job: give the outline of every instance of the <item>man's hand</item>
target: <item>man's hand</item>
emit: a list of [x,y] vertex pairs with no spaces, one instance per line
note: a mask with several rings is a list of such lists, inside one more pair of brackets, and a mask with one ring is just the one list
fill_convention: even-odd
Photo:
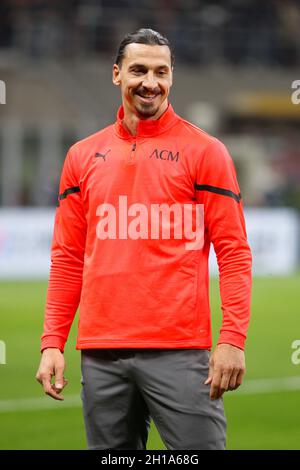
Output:
[[205,383],[207,385],[211,384],[210,397],[213,400],[221,397],[225,391],[237,389],[242,383],[243,378],[245,374],[245,358],[244,351],[230,344],[218,344],[210,358],[209,369],[209,375]]
[[[60,394],[65,386],[67,385],[68,381],[64,379],[65,361],[64,356],[58,348],[48,348],[43,351],[41,360],[39,368],[36,377],[37,381],[42,385],[46,394],[57,400],[64,400],[64,397]],[[51,381],[53,376],[55,376],[55,384],[52,384]]]

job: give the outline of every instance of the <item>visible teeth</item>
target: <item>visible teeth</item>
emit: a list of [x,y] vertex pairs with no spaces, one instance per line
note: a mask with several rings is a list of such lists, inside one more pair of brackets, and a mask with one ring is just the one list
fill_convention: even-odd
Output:
[[156,95],[147,96],[145,95],[138,95],[140,96],[147,99],[155,98]]

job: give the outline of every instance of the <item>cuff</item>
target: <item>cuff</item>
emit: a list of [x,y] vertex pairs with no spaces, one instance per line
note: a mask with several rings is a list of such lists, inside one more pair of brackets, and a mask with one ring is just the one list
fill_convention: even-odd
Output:
[[43,338],[42,337],[41,346],[41,351],[42,353],[44,349],[49,348],[56,348],[60,349],[61,352],[64,353],[65,340],[61,337],[52,335],[54,336],[47,336]]
[[217,344],[224,344],[222,343],[230,344],[243,350],[244,350],[245,346],[246,337],[244,335],[230,331],[221,331]]

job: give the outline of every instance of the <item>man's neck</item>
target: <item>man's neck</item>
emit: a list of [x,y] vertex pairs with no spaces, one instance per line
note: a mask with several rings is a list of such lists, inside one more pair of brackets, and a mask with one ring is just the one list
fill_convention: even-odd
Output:
[[136,136],[137,132],[138,124],[140,119],[133,113],[126,113],[125,111],[124,115],[123,122],[122,120],[124,126],[131,135]]
[[[136,114],[131,112],[124,107],[124,116],[123,121],[122,121],[124,126],[131,135],[136,136],[139,122],[141,119]],[[165,112],[168,106],[168,105],[167,101],[159,110],[155,115],[150,117],[145,120],[155,120],[159,119],[161,115]]]

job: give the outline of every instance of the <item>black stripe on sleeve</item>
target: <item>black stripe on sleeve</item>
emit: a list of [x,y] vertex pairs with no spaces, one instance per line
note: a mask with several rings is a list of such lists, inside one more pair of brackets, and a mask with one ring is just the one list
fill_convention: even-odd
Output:
[[66,189],[63,193],[59,195],[59,200],[65,199],[69,194],[80,192],[80,187],[76,186],[78,187],[73,187]]
[[233,192],[230,190],[225,189],[209,185],[198,185],[196,182],[194,186],[196,190],[203,191],[207,191],[226,196],[232,197],[235,201],[239,203],[242,198],[241,193],[237,194]]
[[58,200],[58,204],[57,204],[59,207],[59,201],[64,199],[69,195],[73,193],[77,193],[80,192],[80,187],[78,186],[76,187],[67,188],[63,193],[59,195]]

